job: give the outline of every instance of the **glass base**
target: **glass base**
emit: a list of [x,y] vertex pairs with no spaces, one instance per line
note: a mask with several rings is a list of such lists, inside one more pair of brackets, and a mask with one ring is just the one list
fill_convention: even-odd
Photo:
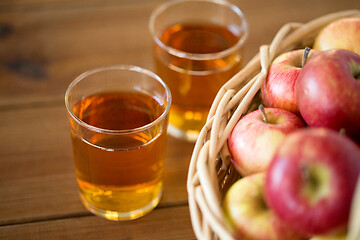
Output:
[[184,131],[177,128],[170,124],[169,123],[168,129],[169,130],[167,130],[169,134],[179,139],[185,140],[189,142],[196,142],[196,141],[198,137],[200,132],[199,131],[191,130]]
[[127,212],[121,212],[109,210],[100,209],[94,206],[86,200],[84,196],[80,193],[80,198],[82,202],[86,209],[90,211],[92,213],[98,216],[103,217],[109,220],[118,221],[123,221],[136,219],[141,217],[145,215],[155,208],[158,204],[160,200],[162,195],[163,190],[161,187],[161,190],[157,196],[147,205],[139,209],[133,211]]

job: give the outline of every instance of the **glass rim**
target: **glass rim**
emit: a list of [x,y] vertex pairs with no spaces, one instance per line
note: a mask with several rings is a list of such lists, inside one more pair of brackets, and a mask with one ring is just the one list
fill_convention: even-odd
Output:
[[[75,120],[79,124],[84,127],[92,131],[100,133],[109,134],[119,135],[140,132],[148,129],[154,126],[163,120],[169,112],[172,100],[170,89],[160,77],[151,71],[138,66],[132,65],[120,64],[122,65],[114,65],[96,68],[86,71],[81,74],[72,81],[68,87],[65,94],[65,104],[67,111],[71,118]],[[165,99],[167,103],[167,105],[161,115],[149,123],[142,126],[136,128],[117,130],[111,129],[107,129],[94,126],[85,122],[76,116],[73,112],[70,106],[69,101],[69,96],[71,91],[75,86],[79,82],[89,76],[95,73],[106,71],[110,70],[122,70],[131,71],[144,74],[154,79],[158,82],[164,87],[166,95]]]
[[[155,43],[172,55],[174,55],[181,58],[185,58],[193,60],[209,60],[221,58],[229,55],[238,49],[242,47],[247,39],[249,34],[249,30],[248,23],[243,13],[240,8],[233,4],[227,1],[223,0],[171,0],[160,5],[154,9],[150,16],[149,25],[150,33]],[[185,3],[187,2],[205,2],[212,3],[227,7],[233,11],[240,17],[242,25],[244,32],[236,43],[231,47],[219,52],[211,53],[193,53],[182,51],[164,44],[158,37],[154,28],[154,24],[156,17],[169,7],[181,3]]]

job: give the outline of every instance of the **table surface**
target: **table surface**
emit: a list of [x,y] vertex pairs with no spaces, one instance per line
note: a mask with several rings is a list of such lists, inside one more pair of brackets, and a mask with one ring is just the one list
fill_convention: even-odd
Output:
[[[148,25],[150,13],[162,0],[1,0],[0,5],[0,239],[194,239],[187,201],[186,181],[188,167],[194,144],[181,141],[169,136],[166,164],[164,194],[158,207],[145,216],[136,220],[121,222],[109,221],[91,214],[82,206],[78,196],[73,163],[68,121],[64,103],[64,93],[70,82],[79,74],[89,69],[101,66],[126,63],[136,65],[153,70],[151,40]],[[232,2],[241,8],[249,22],[250,32],[245,54],[245,62],[249,61],[258,51],[260,45],[270,43],[278,29],[288,22],[306,22],[328,13],[350,9],[360,9],[359,0],[250,0],[233,0]]]

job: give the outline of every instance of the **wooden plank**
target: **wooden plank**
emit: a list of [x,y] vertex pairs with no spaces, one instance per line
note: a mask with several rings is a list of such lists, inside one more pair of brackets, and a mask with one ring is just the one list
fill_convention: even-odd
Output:
[[164,0],[151,0],[147,1],[141,0],[130,0],[132,1],[126,0],[2,0],[0,3],[0,11],[11,11],[15,10],[17,11],[22,10],[20,11],[47,10],[56,8],[57,9],[80,8],[84,9],[85,8],[93,7],[100,8],[106,6],[114,6],[118,5],[127,6],[134,6],[138,7],[142,5],[158,3]]
[[[0,6],[0,28],[5,29],[0,37],[0,106],[24,104],[30,102],[57,101],[61,100],[68,84],[78,75],[84,71],[99,66],[123,63],[139,65],[153,70],[151,46],[152,42],[148,28],[148,22],[151,11],[162,1],[118,1],[107,1],[103,3],[99,0],[87,1],[49,0],[15,1],[6,0]],[[248,19],[250,27],[250,37],[246,48],[245,63],[257,52],[260,45],[269,43],[281,26],[288,22],[293,21],[305,22],[330,12],[354,8],[359,8],[358,0],[350,0],[340,1],[336,0],[322,1],[304,0],[300,2],[296,0],[282,1],[278,0],[268,1],[253,0],[255,1],[235,0],[233,2],[241,8]]]
[[[66,113],[63,103],[64,93],[69,83],[78,75],[84,71],[99,66],[124,63],[138,65],[152,70],[151,40],[147,24],[151,12],[162,0],[150,1],[102,0],[3,0],[0,3],[0,224],[0,239],[23,239],[27,236],[32,239],[77,239],[114,238],[127,239],[131,238],[152,239],[192,239],[193,237],[186,205],[186,176],[193,145],[169,137],[167,160],[165,174],[165,191],[159,207],[143,218],[129,222],[114,223],[91,215],[82,207],[78,197],[72,160],[71,146]],[[269,43],[281,26],[290,21],[306,22],[328,13],[348,9],[359,9],[359,0],[324,0],[320,1],[276,0],[263,1],[231,0],[243,10],[249,22],[250,34],[246,48],[245,63],[257,52],[260,45]]]
[[[82,214],[86,213],[79,200],[73,164],[71,144],[66,111],[63,106],[45,106],[35,108],[13,109],[0,112],[0,197],[0,225],[11,224],[49,218],[55,218],[77,214]],[[164,194],[159,206],[187,205],[186,179],[187,171],[193,144],[183,142],[169,136],[164,181]]]
[[115,239],[119,240],[132,239],[179,239],[184,240],[191,239],[195,239],[191,226],[188,207],[183,206],[161,209],[156,209],[145,216],[136,220],[121,222],[113,222],[94,216],[88,216],[51,221],[39,222],[0,227],[0,239],[33,239],[31,240],[44,239],[60,240],[67,239],[85,239],[89,240],[108,239]]
[[55,99],[62,99],[65,91],[70,82],[79,74],[89,69],[102,66],[125,63],[138,65],[149,69],[152,61],[150,33],[147,29],[148,19],[153,6],[148,4],[132,5],[124,5],[119,4],[94,6],[80,5],[74,1],[75,9],[68,4],[64,7],[37,10],[36,8],[31,11],[14,10],[0,13],[0,25],[3,29],[7,29],[0,38],[0,73],[1,77],[0,84],[0,105],[17,104],[33,102],[51,101]]

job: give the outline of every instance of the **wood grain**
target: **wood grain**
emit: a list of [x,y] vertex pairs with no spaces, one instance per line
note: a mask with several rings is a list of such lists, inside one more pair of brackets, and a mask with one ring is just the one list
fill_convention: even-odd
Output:
[[[4,29],[0,42],[0,75],[3,76],[0,82],[0,107],[5,105],[37,103],[45,101],[61,101],[68,85],[77,75],[91,68],[107,65],[124,63],[133,64],[152,69],[151,39],[147,24],[151,12],[160,1],[102,1],[96,0],[84,1],[49,0],[15,1],[6,0],[0,3],[0,28]],[[357,0],[335,1],[316,1],[304,0],[300,2],[293,0],[252,1],[238,0],[233,2],[241,8],[248,20],[251,32],[247,46],[245,61],[249,60],[258,50],[259,45],[269,42],[280,27],[290,21],[308,21],[314,18],[330,12],[353,8],[360,8]]]
[[[84,71],[97,67],[116,64],[132,64],[153,70],[152,51],[152,41],[148,28],[148,21],[152,10],[164,0],[3,0],[0,3],[0,239],[190,239],[194,238],[189,216],[187,202],[186,179],[189,162],[194,145],[169,137],[164,183],[164,194],[159,205],[153,212],[138,220],[127,222],[112,222],[91,215],[81,204],[78,196],[73,163],[67,115],[64,104],[64,95],[67,87],[73,79]],[[306,22],[328,13],[349,9],[360,9],[359,0],[304,0],[300,1],[296,0],[230,0],[241,8],[249,22],[250,32],[244,58],[246,63],[257,53],[260,45],[269,43],[281,26],[289,22]]]
[[31,223],[0,227],[0,239],[23,239],[24,235],[29,237],[26,239],[50,239],[55,240],[72,239],[76,240],[83,239],[91,240],[106,239],[116,239],[120,240],[135,239],[165,239],[177,239],[182,240],[191,239],[195,239],[191,226],[190,221],[186,221],[189,217],[188,208],[183,206],[169,209],[158,209],[141,218],[127,222],[112,222],[93,216],[84,216],[76,218],[68,218],[50,221]]
[[[46,106],[21,109],[14,109],[1,112],[0,127],[0,158],[0,207],[0,225],[36,220],[48,217],[54,218],[63,215],[83,214],[85,210],[80,203],[78,196],[73,163],[69,129],[66,111],[64,106]],[[186,187],[186,174],[193,145],[168,136],[168,147],[164,177],[164,194],[159,206],[186,205],[187,200]]]

